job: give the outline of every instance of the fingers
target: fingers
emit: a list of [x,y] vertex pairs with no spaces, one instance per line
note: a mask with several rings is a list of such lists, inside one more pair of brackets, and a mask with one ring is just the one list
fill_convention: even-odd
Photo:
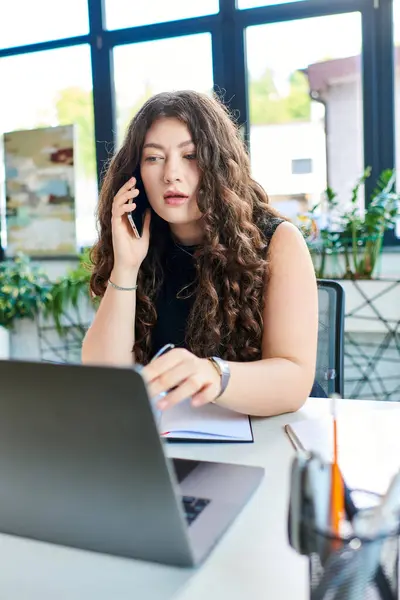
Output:
[[204,387],[201,391],[193,395],[192,400],[192,406],[198,407],[209,403],[213,401],[218,396],[219,390],[218,385],[212,384],[208,384],[210,385]]
[[124,204],[135,197],[140,193],[135,186],[136,184],[136,179],[133,177],[127,181],[118,191],[114,197],[113,206],[120,206]]
[[117,194],[117,195],[121,192],[129,191],[131,189],[135,186],[137,182],[135,177],[131,177],[120,189]]
[[161,410],[169,408],[184,400],[197,395],[202,389],[202,383],[196,373],[186,380],[174,390],[168,393],[167,396],[160,401],[157,406]]
[[154,398],[163,392],[166,392],[179,385],[186,379],[195,372],[194,369],[190,369],[183,363],[179,363],[176,367],[169,370],[157,378],[149,387],[150,396]]
[[168,394],[157,403],[159,410],[167,409],[190,397],[194,406],[200,406],[210,402],[217,397],[220,390],[220,377],[208,360],[198,358],[190,352],[184,349],[175,349],[159,357],[144,368],[142,372],[148,384],[150,396],[156,398],[164,392]]
[[183,362],[188,363],[195,362],[196,357],[186,350],[181,348],[176,348],[164,354],[143,368],[143,374],[148,384],[151,384],[154,380]]
[[118,203],[116,204],[122,203],[124,198],[125,198],[125,202],[129,197],[133,197],[130,194],[136,190],[137,190],[136,185],[136,179],[133,177],[121,187],[118,191],[114,198],[114,202]]
[[122,207],[135,198],[139,195],[139,191],[135,188],[130,190],[122,193],[119,193],[115,196],[112,207],[112,214],[114,215],[119,212]]
[[136,208],[137,205],[135,203],[129,202],[131,203],[125,204],[120,208],[121,214],[126,213],[133,212]]

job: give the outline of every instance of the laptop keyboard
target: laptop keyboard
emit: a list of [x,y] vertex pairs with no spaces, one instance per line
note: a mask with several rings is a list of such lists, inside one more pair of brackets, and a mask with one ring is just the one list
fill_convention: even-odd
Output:
[[211,501],[208,499],[186,496],[182,496],[182,501],[185,514],[188,525],[191,525],[197,517]]

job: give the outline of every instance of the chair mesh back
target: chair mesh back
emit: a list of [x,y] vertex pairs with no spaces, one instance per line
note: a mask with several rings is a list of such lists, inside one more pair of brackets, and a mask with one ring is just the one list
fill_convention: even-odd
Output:
[[337,354],[340,344],[337,337],[341,335],[340,313],[338,309],[337,298],[337,293],[334,287],[326,286],[320,282],[318,286],[319,308],[319,319],[318,340],[317,357],[316,378],[318,382],[323,388],[327,395],[339,391],[341,387],[341,380],[343,373],[338,373],[338,367],[341,363]]

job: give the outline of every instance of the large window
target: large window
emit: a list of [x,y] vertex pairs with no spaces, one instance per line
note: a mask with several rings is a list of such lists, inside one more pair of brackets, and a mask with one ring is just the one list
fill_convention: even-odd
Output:
[[145,1],[119,0],[106,0],[106,21],[108,29],[115,29],[172,21],[182,19],[207,15],[216,13],[219,9],[219,0],[149,0]]
[[32,1],[26,0],[1,0],[0,5],[0,48],[6,48],[81,35],[88,34],[88,9],[87,0],[69,0],[65,3],[49,0],[36,0]]
[[75,189],[78,245],[92,244],[95,235],[94,220],[93,216],[97,201],[97,184],[93,126],[93,112],[90,52],[88,46],[78,46],[69,48],[0,58],[0,79],[4,84],[2,88],[0,119],[0,134],[7,132],[59,125],[76,124],[76,174]]
[[121,46],[114,49],[114,64],[116,99],[118,140],[122,140],[127,126],[130,120],[141,106],[151,95],[163,91],[170,91],[182,89],[193,89],[210,94],[213,86],[213,77],[211,37],[208,33],[195,35]]
[[[366,165],[371,165],[375,173],[395,163],[400,186],[400,0],[351,0],[352,13],[327,15],[330,4],[325,0],[110,0],[70,0],[66,3],[49,0],[0,0],[0,133],[44,126],[75,123],[77,131],[77,178],[76,197],[78,242],[82,245],[90,244],[95,236],[93,213],[98,200],[97,173],[104,170],[115,143],[120,144],[130,119],[149,96],[160,91],[190,88],[210,93],[214,82],[237,118],[243,134],[249,125],[252,171],[279,209],[289,216],[318,202],[328,183],[343,204],[349,202],[351,190]],[[395,46],[395,127],[387,108],[391,79],[385,76],[385,65],[390,65],[389,46],[375,41],[390,38],[388,11],[392,3]],[[0,201],[4,207],[4,164],[0,155]],[[381,133],[380,120],[386,127],[384,148],[375,139]],[[242,39],[233,32],[244,34],[246,54],[242,55]],[[92,58],[95,90],[92,104]],[[34,54],[23,46],[37,44]],[[364,139],[363,120],[370,123]],[[395,137],[396,157],[392,161],[392,148]],[[364,204],[364,193],[361,189],[360,206]],[[338,10],[334,1],[331,10]]]
[[[314,18],[249,27],[246,34],[247,62],[249,76],[248,91],[250,114],[250,149],[254,177],[264,186],[272,200],[284,214],[291,217],[319,202],[328,183],[337,193],[341,202],[348,203],[352,186],[364,170],[361,65],[361,19],[358,13]],[[288,51],[288,40],[295,51]]]

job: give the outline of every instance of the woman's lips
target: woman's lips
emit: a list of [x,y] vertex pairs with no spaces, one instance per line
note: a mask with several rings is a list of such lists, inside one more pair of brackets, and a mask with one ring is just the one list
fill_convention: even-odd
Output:
[[182,205],[188,200],[188,196],[184,196],[178,195],[180,196],[168,196],[164,198],[165,203],[170,206],[178,206]]

